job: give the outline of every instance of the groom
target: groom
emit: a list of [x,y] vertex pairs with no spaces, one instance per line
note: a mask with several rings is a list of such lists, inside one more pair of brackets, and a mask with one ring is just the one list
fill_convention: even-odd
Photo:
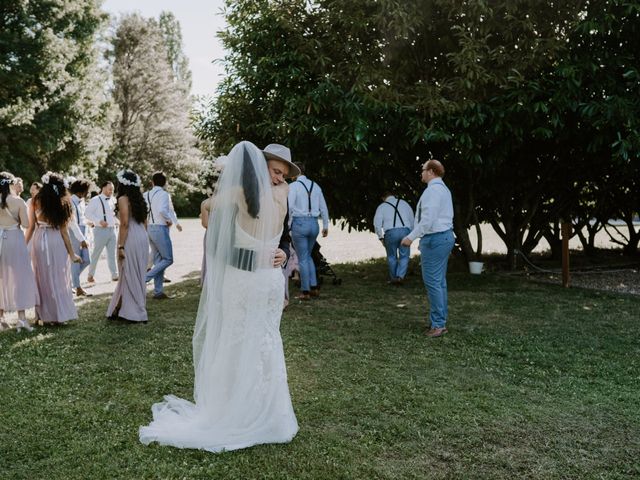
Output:
[[[283,188],[288,190],[288,186],[285,179],[295,177],[301,174],[299,167],[291,161],[291,150],[285,146],[278,144],[270,144],[263,149],[263,153],[267,161],[267,165],[272,184],[273,190]],[[283,231],[278,248],[275,253],[273,267],[283,267],[286,263],[290,255],[290,230],[289,225],[288,204],[283,205],[286,210],[283,227]]]

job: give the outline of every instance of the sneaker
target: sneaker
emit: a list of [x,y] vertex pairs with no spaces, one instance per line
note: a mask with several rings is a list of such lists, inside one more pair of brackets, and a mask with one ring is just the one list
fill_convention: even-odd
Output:
[[160,300],[169,299],[173,298],[173,297],[166,294],[167,293],[162,292],[162,293],[155,295],[153,295],[152,299]]

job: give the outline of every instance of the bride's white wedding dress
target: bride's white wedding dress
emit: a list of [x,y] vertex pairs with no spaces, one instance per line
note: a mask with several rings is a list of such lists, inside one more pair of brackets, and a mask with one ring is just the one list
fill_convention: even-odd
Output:
[[281,270],[272,266],[273,253],[278,245],[279,235],[265,241],[256,239],[241,228],[234,218],[233,246],[232,251],[241,252],[228,265],[214,264],[218,271],[204,284],[209,293],[203,291],[194,340],[195,384],[195,403],[170,395],[165,396],[163,402],[152,405],[153,421],[139,431],[140,441],[145,444],[155,442],[180,448],[202,449],[213,452],[236,450],[258,444],[290,442],[299,429],[290,398],[282,341],[279,330],[284,298],[284,287]]

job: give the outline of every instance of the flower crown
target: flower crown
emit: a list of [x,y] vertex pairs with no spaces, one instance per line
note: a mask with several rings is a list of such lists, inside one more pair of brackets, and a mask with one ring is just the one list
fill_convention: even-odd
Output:
[[135,181],[132,181],[124,177],[124,174],[127,172],[124,170],[122,170],[117,173],[117,179],[119,183],[123,185],[128,186],[140,187],[141,185],[141,180],[139,176],[138,175],[134,173],[135,177]]
[[[51,179],[51,175],[56,175],[52,172],[48,170],[41,178],[43,185],[45,185],[49,184]],[[57,185],[53,184],[53,190],[55,191],[56,195],[60,196],[60,192]],[[63,185],[65,188],[69,188],[69,184],[66,178],[62,180]]]

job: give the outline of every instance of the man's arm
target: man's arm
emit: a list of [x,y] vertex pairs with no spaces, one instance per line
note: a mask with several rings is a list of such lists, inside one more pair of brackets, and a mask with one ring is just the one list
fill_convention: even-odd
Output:
[[382,204],[376,210],[373,221],[375,232],[379,239],[382,240],[384,236],[384,233],[382,228],[383,220],[383,213]]
[[289,260],[290,254],[290,247],[291,239],[290,235],[289,218],[289,213],[287,212],[284,219],[283,227],[283,231],[280,240],[278,248],[284,251],[286,256],[286,260],[284,263]]

